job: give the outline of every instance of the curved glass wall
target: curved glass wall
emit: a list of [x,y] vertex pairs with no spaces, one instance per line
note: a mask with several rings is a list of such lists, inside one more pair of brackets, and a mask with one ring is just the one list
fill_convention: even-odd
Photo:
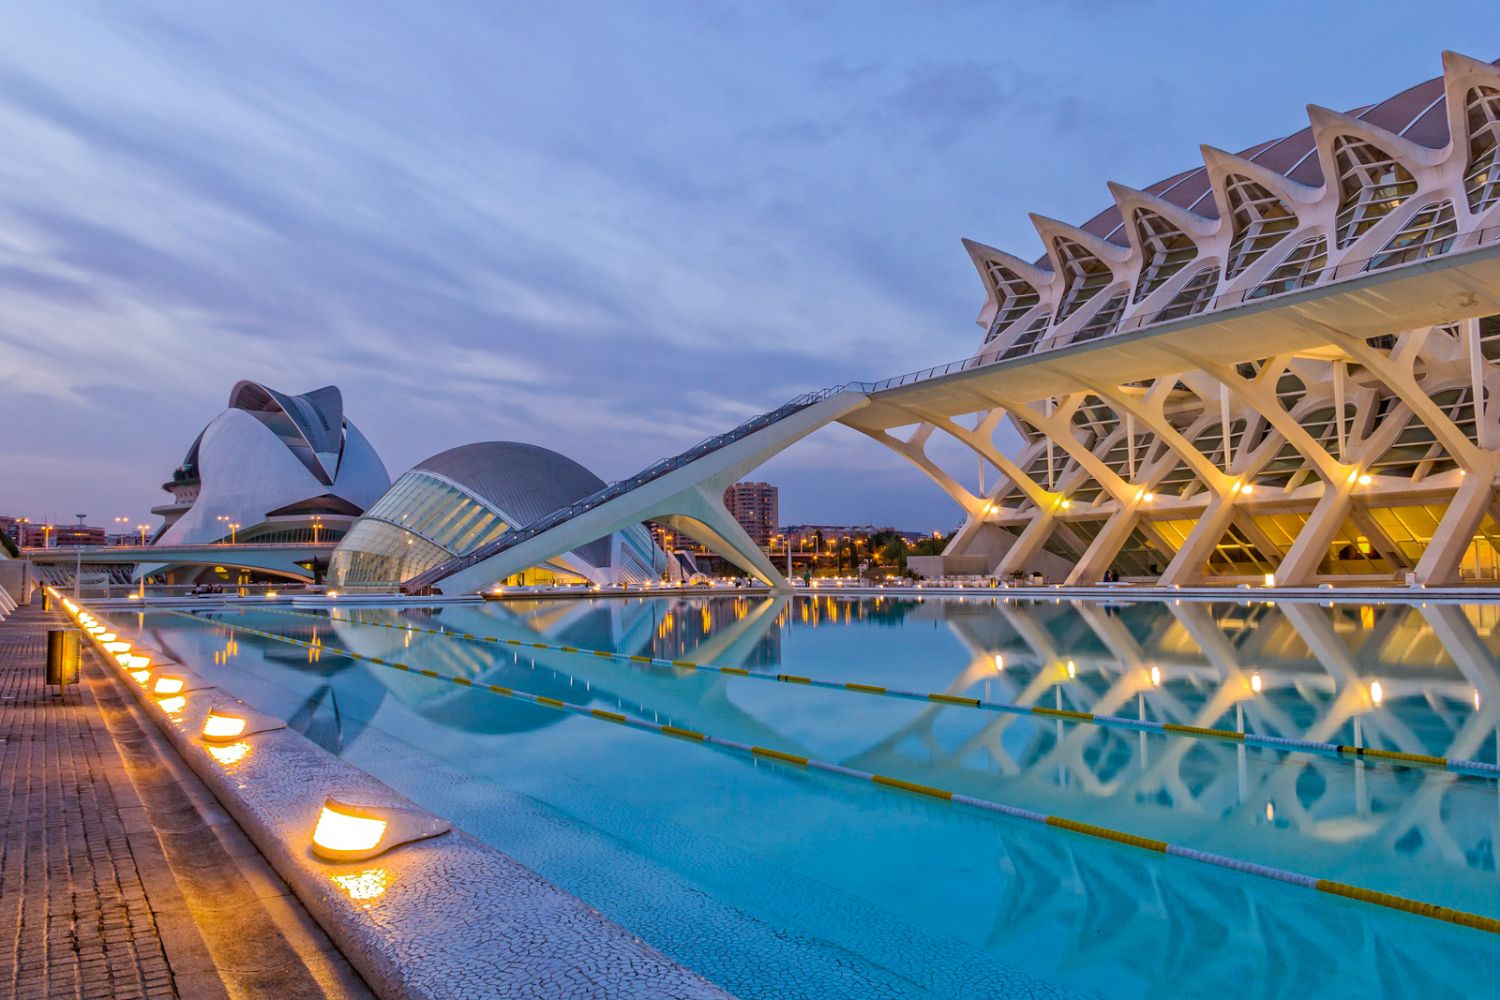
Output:
[[330,574],[338,586],[395,585],[454,556],[464,555],[502,534],[512,526],[499,511],[441,477],[417,469],[405,474],[352,527],[331,560]]

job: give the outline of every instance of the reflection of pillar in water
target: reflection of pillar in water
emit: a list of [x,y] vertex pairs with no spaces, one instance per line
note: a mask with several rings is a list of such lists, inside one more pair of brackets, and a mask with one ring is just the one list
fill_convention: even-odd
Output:
[[[1242,741],[1237,744],[1237,763],[1239,794],[1239,802],[1243,805],[1247,796],[1247,771],[1246,748]],[[1243,704],[1236,702],[1236,727],[1239,732],[1245,731]]]
[[[1365,763],[1363,758],[1356,757],[1354,762],[1355,772],[1355,800],[1357,815],[1364,817],[1369,814],[1369,804],[1366,786]],[[1353,746],[1362,748],[1362,726],[1361,719],[1356,716],[1353,721]]]

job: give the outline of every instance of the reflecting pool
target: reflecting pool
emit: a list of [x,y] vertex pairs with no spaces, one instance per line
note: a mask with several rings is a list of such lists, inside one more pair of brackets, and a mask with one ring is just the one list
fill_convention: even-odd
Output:
[[[1250,861],[1500,918],[1495,848],[1500,821],[1500,781],[1436,768],[1275,749],[1190,734],[1164,733],[796,683],[799,677],[1495,764],[1500,738],[1500,610],[1491,605],[1018,601],[999,598],[795,596],[530,601],[436,608],[257,609],[139,616],[150,642],[584,899],[661,950],[743,997],[1176,996],[1480,996],[1500,980],[1500,937],[843,777],[507,699],[484,689],[489,683]],[[239,625],[471,679],[469,687],[232,630]],[[602,658],[595,649],[728,667],[730,674]]]

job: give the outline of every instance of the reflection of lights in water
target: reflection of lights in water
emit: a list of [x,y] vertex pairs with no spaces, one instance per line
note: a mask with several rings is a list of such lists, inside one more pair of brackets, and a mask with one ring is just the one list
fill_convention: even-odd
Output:
[[392,879],[391,873],[382,868],[371,868],[352,874],[331,876],[331,881],[348,894],[351,899],[357,901],[366,901],[376,899],[385,893]]
[[1473,704],[1476,711],[1480,710],[1481,704],[1481,695],[1478,689],[1476,687],[1473,692]]
[[1004,671],[1004,666],[1003,655],[998,653],[994,655],[994,667],[997,672]]
[[1072,678],[1076,677],[1077,670],[1075,662],[1072,660],[1068,660],[1066,666],[1068,677]]
[[1274,822],[1275,818],[1275,811],[1273,803],[1267,801],[1265,809],[1265,817],[1268,822]]
[[1261,692],[1263,685],[1261,676],[1257,671],[1251,675],[1250,684],[1251,690],[1257,694]]
[[1159,667],[1153,666],[1150,671],[1150,675],[1152,684],[1159,687],[1161,683],[1161,672]]
[[239,764],[249,756],[252,750],[249,742],[241,741],[227,746],[212,746],[207,748],[209,754],[220,764],[226,767],[230,767]]
[[1370,683],[1369,690],[1370,701],[1377,706],[1383,703],[1383,687],[1380,681],[1376,680]]

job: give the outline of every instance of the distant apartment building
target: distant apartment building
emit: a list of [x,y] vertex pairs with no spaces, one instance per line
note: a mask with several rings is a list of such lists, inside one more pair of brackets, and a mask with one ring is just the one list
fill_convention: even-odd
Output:
[[26,519],[11,515],[0,515],[0,535],[4,536],[17,546],[22,544],[21,539],[22,529],[26,523]]
[[743,482],[732,485],[725,491],[724,502],[728,511],[758,545],[764,547],[769,545],[773,536],[777,534],[779,522],[779,488],[771,484],[762,482]]

